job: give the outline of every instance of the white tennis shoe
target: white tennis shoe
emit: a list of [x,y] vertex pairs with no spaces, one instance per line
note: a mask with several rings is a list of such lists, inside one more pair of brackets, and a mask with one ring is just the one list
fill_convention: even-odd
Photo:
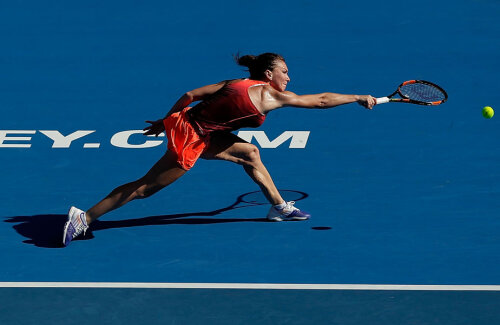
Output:
[[272,206],[268,213],[267,220],[280,222],[281,221],[298,221],[310,219],[311,215],[310,214],[300,210],[294,206],[295,202],[294,201],[286,202],[286,206],[282,209],[278,209]]
[[85,212],[72,206],[68,213],[68,219],[64,226],[63,241],[63,246],[68,246],[71,241],[78,236],[83,233],[85,235],[86,231],[89,227],[87,223],[86,218]]

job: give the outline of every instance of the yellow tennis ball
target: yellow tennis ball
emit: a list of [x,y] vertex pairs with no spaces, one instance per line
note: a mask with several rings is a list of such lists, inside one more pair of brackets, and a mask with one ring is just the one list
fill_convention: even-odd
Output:
[[488,119],[492,118],[494,115],[494,110],[489,106],[485,106],[482,111],[483,116]]

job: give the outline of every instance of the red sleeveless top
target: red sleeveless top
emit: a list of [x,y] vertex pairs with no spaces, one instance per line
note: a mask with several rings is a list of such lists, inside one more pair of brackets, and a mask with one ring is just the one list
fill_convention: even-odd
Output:
[[248,88],[258,85],[267,85],[262,81],[246,79],[232,83],[224,85],[221,89],[195,106],[187,112],[188,117],[198,134],[204,136],[216,131],[233,131],[242,128],[249,127],[253,128],[258,127],[264,122],[266,115],[260,113],[251,101],[248,92]]

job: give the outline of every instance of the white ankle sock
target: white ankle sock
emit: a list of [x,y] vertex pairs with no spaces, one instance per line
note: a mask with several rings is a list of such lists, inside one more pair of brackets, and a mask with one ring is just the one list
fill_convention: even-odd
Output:
[[286,202],[283,202],[283,203],[275,205],[274,204],[274,208],[279,209],[277,210],[281,210],[285,208],[286,206]]

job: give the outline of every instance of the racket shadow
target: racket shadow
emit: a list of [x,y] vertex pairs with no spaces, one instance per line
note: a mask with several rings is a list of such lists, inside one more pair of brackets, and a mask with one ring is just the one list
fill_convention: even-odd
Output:
[[[241,222],[268,222],[267,218],[210,218],[224,213],[230,211],[256,206],[269,205],[261,199],[252,199],[252,197],[258,195],[259,191],[242,194],[238,197],[235,203],[229,206],[211,211],[196,212],[177,214],[160,215],[112,221],[104,221],[98,220],[92,223],[85,236],[74,240],[88,240],[94,238],[93,232],[107,229],[165,225],[175,224],[188,225],[202,225]],[[16,232],[27,239],[22,242],[24,243],[46,248],[62,248],[62,230],[67,218],[67,214],[39,214],[41,215],[7,217],[3,222],[12,223],[16,223],[13,227]],[[289,197],[291,193],[296,201],[302,200],[308,197],[308,194],[298,191],[286,190]]]

